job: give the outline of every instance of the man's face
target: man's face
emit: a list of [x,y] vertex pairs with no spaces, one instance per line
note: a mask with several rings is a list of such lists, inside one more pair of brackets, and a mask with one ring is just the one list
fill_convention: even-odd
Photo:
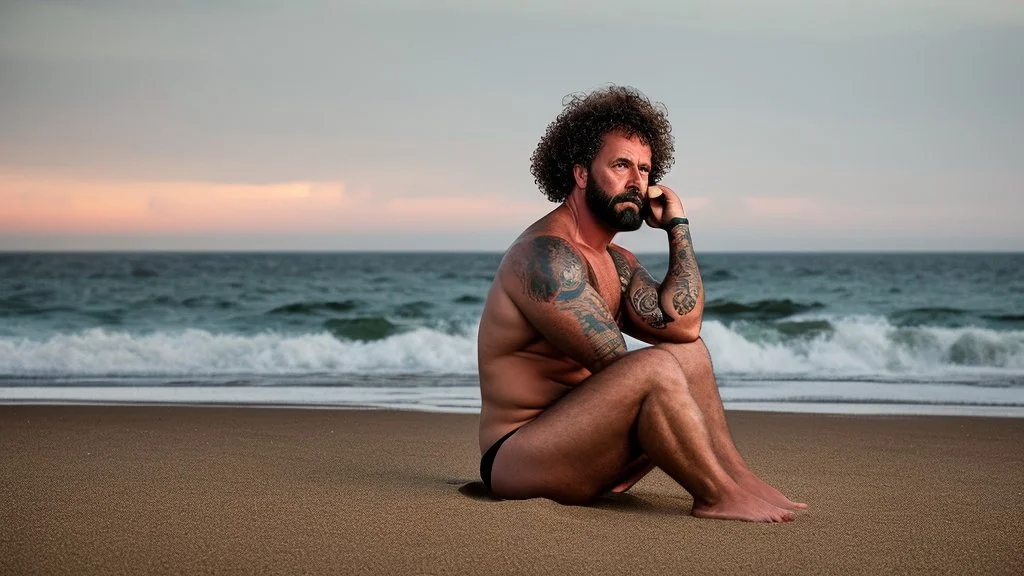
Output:
[[586,204],[596,218],[610,228],[617,231],[635,231],[642,225],[648,185],[648,177],[651,165],[651,149],[635,137],[626,137],[617,131],[604,135],[604,144],[588,171],[585,193]]

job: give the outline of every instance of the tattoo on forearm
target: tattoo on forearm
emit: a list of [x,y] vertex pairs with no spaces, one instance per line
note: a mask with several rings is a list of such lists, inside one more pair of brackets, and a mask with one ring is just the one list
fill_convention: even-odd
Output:
[[695,308],[697,301],[697,296],[699,289],[695,287],[691,289],[689,281],[682,280],[680,289],[674,294],[672,299],[674,308],[678,314],[683,315],[687,314]]
[[674,309],[680,315],[685,315],[694,309],[699,299],[702,283],[692,247],[689,225],[685,223],[679,223],[669,229],[670,242],[673,252],[673,258],[671,266],[669,279],[675,286],[672,299]]
[[598,294],[592,289],[588,291],[584,263],[566,241],[559,238],[545,236],[534,239],[523,279],[523,284],[527,294],[532,300],[553,304],[560,310],[571,313],[580,324],[584,335],[592,346],[599,364],[626,352],[624,340],[616,324],[610,317]]

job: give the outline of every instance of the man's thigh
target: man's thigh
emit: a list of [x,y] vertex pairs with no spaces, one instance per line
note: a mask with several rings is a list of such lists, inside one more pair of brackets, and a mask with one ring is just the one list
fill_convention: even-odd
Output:
[[500,447],[492,469],[492,486],[496,495],[507,498],[545,497],[568,503],[582,503],[608,491],[622,481],[624,469],[642,453],[637,441],[635,427],[640,408],[651,386],[652,378],[683,378],[678,364],[670,353],[652,347],[632,352],[597,374],[591,376],[532,421],[522,427]]

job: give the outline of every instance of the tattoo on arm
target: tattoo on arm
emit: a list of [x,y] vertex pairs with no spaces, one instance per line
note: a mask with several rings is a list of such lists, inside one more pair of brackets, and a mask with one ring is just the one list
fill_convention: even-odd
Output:
[[702,287],[702,283],[692,246],[689,224],[680,222],[669,229],[670,243],[673,256],[668,280],[674,284],[675,288],[672,297],[673,308],[681,316],[690,312],[696,307]]
[[609,248],[608,251],[611,256],[616,268],[621,287],[622,292],[625,293],[629,285],[633,273],[630,265],[627,259],[620,253],[616,250]]
[[654,280],[646,270],[638,270],[633,281],[630,286],[630,304],[635,312],[648,326],[658,329],[665,329],[668,323],[674,320],[665,315],[661,308],[658,288]]
[[661,307],[658,285],[647,271],[641,266],[634,270],[625,256],[616,250],[610,249],[609,250],[618,273],[621,285],[629,305],[635,313],[647,326],[657,329],[665,329],[673,319],[665,314]]
[[602,315],[603,310],[597,295],[589,294],[584,299],[585,301],[567,308],[577,319],[582,324],[584,335],[593,347],[598,363],[603,366],[607,361],[627,353],[624,339],[617,325],[609,318],[606,312]]
[[624,340],[619,330],[596,291],[588,288],[585,266],[578,254],[563,239],[545,236],[534,239],[522,283],[528,296],[535,301],[552,304],[559,310],[571,313],[579,323],[596,357],[597,364],[602,366],[609,360],[627,352]]
[[541,236],[534,241],[526,272],[525,285],[529,296],[536,301],[549,303],[557,301],[570,300],[579,296],[585,286],[585,280],[582,261],[562,239]]

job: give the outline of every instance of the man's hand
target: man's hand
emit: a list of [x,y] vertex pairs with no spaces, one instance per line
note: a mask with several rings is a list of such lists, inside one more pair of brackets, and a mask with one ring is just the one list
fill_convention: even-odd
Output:
[[645,220],[648,226],[658,229],[666,229],[674,218],[686,217],[685,209],[681,201],[674,191],[666,186],[656,185],[648,187],[647,214]]

